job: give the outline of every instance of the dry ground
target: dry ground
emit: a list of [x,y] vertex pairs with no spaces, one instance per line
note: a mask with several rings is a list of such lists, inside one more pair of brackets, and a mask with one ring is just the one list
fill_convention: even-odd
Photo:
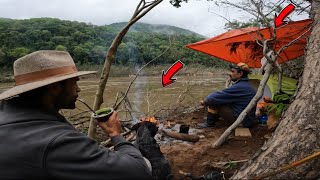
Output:
[[[226,178],[231,177],[233,173],[241,167],[244,163],[230,163],[223,166],[224,162],[243,160],[250,159],[256,151],[258,151],[267,139],[266,138],[271,135],[271,132],[265,127],[257,125],[251,129],[252,138],[246,137],[235,137],[234,134],[230,137],[228,139],[220,148],[216,149],[211,148],[211,144],[216,141],[228,126],[223,121],[219,121],[216,128],[205,129],[202,134],[206,137],[201,138],[199,142],[191,144],[187,143],[161,144],[161,150],[169,161],[170,161],[172,169],[172,174],[174,175],[174,179],[180,179],[184,177],[179,171],[187,172],[199,176],[207,173],[213,170],[224,170]],[[175,118],[176,123],[187,124],[191,125],[191,127],[195,127],[198,122],[203,122],[203,117],[205,117],[205,110],[199,110],[189,114],[185,114],[176,119]]]
[[[246,137],[235,137],[233,133],[221,147],[216,149],[211,148],[212,143],[214,143],[228,127],[228,124],[221,120],[217,123],[217,127],[205,129],[197,135],[203,136],[197,143],[190,143],[179,141],[171,141],[167,143],[160,142],[160,147],[162,152],[171,164],[171,169],[174,179],[181,179],[185,177],[179,171],[190,173],[197,176],[203,175],[212,171],[213,170],[221,170],[225,172],[225,177],[227,178],[231,177],[233,173],[241,167],[246,162],[234,163],[227,163],[230,161],[238,161],[250,159],[260,148],[271,134],[272,132],[266,129],[268,127],[257,125],[251,129],[252,138]],[[201,109],[194,112],[181,115],[174,119],[170,120],[177,124],[188,124],[192,127],[196,127],[197,123],[203,122],[207,112]],[[97,137],[99,142],[108,138],[99,127]],[[88,120],[86,123],[77,125],[75,126],[81,131],[87,132]]]

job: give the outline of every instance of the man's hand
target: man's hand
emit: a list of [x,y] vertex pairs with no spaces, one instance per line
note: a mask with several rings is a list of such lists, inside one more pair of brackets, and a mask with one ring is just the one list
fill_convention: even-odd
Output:
[[258,108],[255,112],[256,117],[260,117],[261,116],[261,112]]
[[99,126],[103,129],[103,131],[111,137],[115,136],[120,135],[121,131],[121,125],[119,119],[118,114],[115,110],[110,117],[106,122],[100,122],[98,121]]
[[208,105],[206,104],[204,99],[203,98],[200,102],[200,105],[204,106]]

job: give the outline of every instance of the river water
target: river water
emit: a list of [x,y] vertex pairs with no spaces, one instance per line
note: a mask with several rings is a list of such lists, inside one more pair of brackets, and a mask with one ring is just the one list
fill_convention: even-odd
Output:
[[[200,99],[205,97],[212,92],[223,89],[225,84],[226,76],[221,73],[205,73],[201,74],[176,76],[176,82],[166,87],[162,87],[161,80],[161,75],[157,76],[139,76],[132,85],[128,94],[128,99],[134,112],[135,117],[151,116],[160,109],[164,109],[179,106],[195,106],[199,103]],[[123,92],[124,93],[135,76],[129,77],[110,77],[107,84],[104,94],[104,102],[102,107],[111,107],[114,103],[116,99],[117,93]],[[79,94],[79,98],[83,99],[86,103],[92,107],[96,90],[98,86],[99,80],[98,78],[90,78],[88,79],[81,79],[78,83],[81,90]],[[71,116],[80,112],[83,110],[87,110],[89,109],[79,102],[76,102],[77,109],[71,111],[69,110],[64,110],[63,112],[66,117]],[[13,83],[0,83],[0,92],[1,92],[13,86]],[[122,105],[118,110],[122,111],[121,115],[122,119],[128,117],[128,113],[125,113],[125,108]]]

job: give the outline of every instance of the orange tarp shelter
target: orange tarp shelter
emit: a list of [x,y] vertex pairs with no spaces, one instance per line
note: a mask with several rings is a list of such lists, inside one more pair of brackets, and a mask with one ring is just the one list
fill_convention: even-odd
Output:
[[[236,64],[240,62],[244,62],[248,64],[251,68],[258,68],[262,66],[260,62],[263,55],[263,48],[256,42],[257,40],[261,42],[261,38],[258,33],[260,32],[264,39],[270,39],[270,32],[273,33],[273,28],[264,28],[259,31],[257,27],[248,27],[250,28],[235,29],[209,39],[208,39],[191,44],[187,45],[187,47],[207,54],[224,60]],[[308,19],[300,21],[291,22],[281,27],[276,29],[276,40],[268,44],[272,46],[276,52],[281,48],[296,39],[300,36],[304,35],[294,43],[284,50],[280,55],[277,60],[280,64],[286,61],[291,60],[304,55],[304,49],[307,42],[307,38],[310,34],[309,30],[313,20]]]

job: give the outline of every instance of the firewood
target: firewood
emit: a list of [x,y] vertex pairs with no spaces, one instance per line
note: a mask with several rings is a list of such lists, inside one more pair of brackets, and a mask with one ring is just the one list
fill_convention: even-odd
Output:
[[199,141],[200,137],[196,135],[192,135],[186,134],[170,131],[164,130],[160,130],[162,131],[164,135],[177,139],[185,141],[194,142],[195,142]]

